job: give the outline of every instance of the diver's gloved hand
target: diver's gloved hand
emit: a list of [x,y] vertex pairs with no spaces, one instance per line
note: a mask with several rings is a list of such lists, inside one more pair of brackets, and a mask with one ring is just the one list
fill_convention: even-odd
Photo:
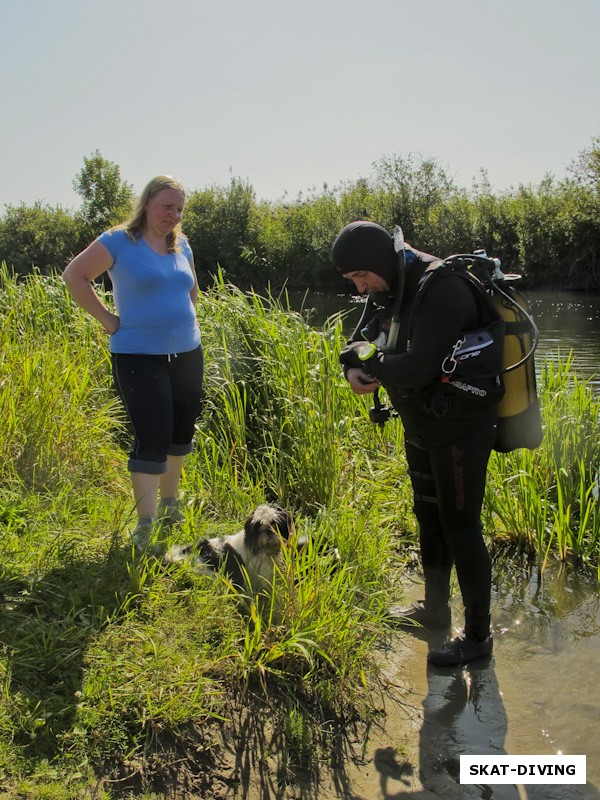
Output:
[[383,356],[383,352],[378,349],[374,343],[366,341],[358,341],[346,345],[340,353],[339,360],[342,365],[349,367],[357,367],[367,372],[372,375],[376,376],[376,368],[379,364],[380,360]]

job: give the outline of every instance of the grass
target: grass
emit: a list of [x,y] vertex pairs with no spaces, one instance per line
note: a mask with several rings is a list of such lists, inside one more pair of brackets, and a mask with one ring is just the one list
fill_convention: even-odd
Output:
[[509,541],[537,559],[538,573],[542,572],[548,560],[557,557],[564,561],[572,559],[596,569],[600,580],[600,510],[598,502],[598,487],[600,468],[600,398],[594,395],[588,383],[579,379],[575,373],[573,353],[544,362],[542,369],[540,391],[545,441],[536,451],[520,450],[504,455],[492,453],[486,496],[488,529],[494,531],[495,538]]
[[[0,573],[0,796],[20,798],[149,797],[174,781],[201,796],[210,796],[210,766],[218,761],[218,736],[242,731],[254,741],[261,764],[271,748],[279,754],[280,780],[294,782],[300,774],[317,772],[343,731],[375,711],[369,690],[377,676],[373,647],[384,634],[383,609],[400,594],[399,578],[416,542],[399,423],[379,428],[368,423],[368,402],[351,396],[337,366],[343,320],[334,317],[318,332],[282,298],[243,293],[218,281],[199,301],[199,315],[206,351],[206,403],[183,480],[186,521],[173,536],[174,541],[236,531],[255,505],[274,498],[294,510],[298,531],[317,543],[335,544],[342,558],[339,570],[319,561],[312,546],[298,560],[287,561],[268,598],[239,600],[226,583],[133,557],[128,538],[133,519],[125,452],[126,425],[112,393],[106,338],[70,300],[61,280],[36,275],[17,283],[4,268],[0,278],[0,445],[7,456],[0,465],[0,527],[5,551]],[[598,466],[600,462],[599,402],[575,376],[570,355],[545,366],[540,386],[546,439],[537,451],[492,456],[484,519],[493,543],[508,542],[536,558],[540,572],[550,558],[572,559],[599,569]],[[263,725],[265,710],[271,722],[268,738]]]

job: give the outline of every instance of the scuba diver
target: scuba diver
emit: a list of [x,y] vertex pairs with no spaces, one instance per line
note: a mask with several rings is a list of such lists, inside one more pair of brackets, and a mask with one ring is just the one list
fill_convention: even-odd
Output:
[[[382,226],[368,221],[355,221],[345,227],[336,238],[331,252],[335,268],[353,282],[358,292],[368,294],[362,318],[339,356],[347,380],[356,395],[375,393],[372,421],[380,422],[391,414],[398,415],[403,423],[407,464],[412,487],[424,580],[424,599],[405,608],[392,606],[388,617],[401,625],[419,625],[429,630],[449,629],[452,621],[449,603],[451,568],[455,567],[464,606],[465,628],[457,637],[428,652],[428,662],[442,667],[459,666],[490,655],[494,646],[490,625],[491,561],[482,533],[481,515],[488,461],[495,440],[497,423],[496,405],[503,395],[502,366],[503,323],[490,305],[480,302],[472,288],[451,269],[439,268],[443,261],[404,244],[400,228],[393,238]],[[380,385],[387,392],[394,411],[382,408],[377,398]]]

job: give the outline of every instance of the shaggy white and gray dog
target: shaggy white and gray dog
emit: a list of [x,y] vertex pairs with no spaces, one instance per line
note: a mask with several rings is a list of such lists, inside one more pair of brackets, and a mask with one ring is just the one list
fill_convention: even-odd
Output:
[[186,562],[196,572],[209,575],[221,571],[233,585],[242,590],[248,589],[248,581],[253,592],[260,591],[268,587],[272,582],[276,568],[281,569],[284,563],[282,545],[287,545],[295,532],[292,517],[289,511],[275,504],[264,504],[257,507],[247,519],[243,529],[237,533],[220,537],[204,538],[192,544],[170,547],[164,557],[164,563]]

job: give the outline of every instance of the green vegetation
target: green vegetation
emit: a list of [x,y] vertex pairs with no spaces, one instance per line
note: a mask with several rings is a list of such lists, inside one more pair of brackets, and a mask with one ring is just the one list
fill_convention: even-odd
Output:
[[[480,245],[502,260],[505,270],[523,272],[529,285],[600,291],[600,137],[595,137],[590,147],[578,154],[565,178],[559,180],[550,175],[537,186],[525,185],[495,193],[484,170],[470,188],[459,187],[433,158],[394,155],[379,160],[368,177],[272,202],[257,200],[251,183],[233,177],[228,186],[212,186],[190,191],[182,223],[192,245],[201,286],[210,286],[220,267],[228,282],[260,291],[270,282],[273,287],[341,287],[331,269],[330,252],[334,237],[346,223],[359,218],[373,219],[391,230],[399,222],[408,241],[418,248],[444,257],[457,252],[470,252]],[[126,218],[133,196],[132,187],[121,179],[119,166],[105,160],[97,150],[87,159],[73,183],[82,200],[81,208],[73,213],[38,202],[33,206],[8,206],[0,220],[0,257],[20,275],[30,273],[34,264],[44,273],[61,268],[102,230]]]
[[490,528],[499,540],[507,539],[528,553],[536,553],[538,570],[542,572],[549,558],[557,556],[564,562],[572,558],[596,566],[600,580],[600,503],[598,498],[600,479],[600,401],[585,382],[578,379],[574,372],[573,355],[569,353],[543,365],[540,394],[544,423],[544,442],[536,451],[519,450],[506,455],[492,453],[486,497]]
[[[173,533],[174,542],[238,529],[254,505],[274,498],[293,509],[299,533],[338,546],[342,566],[334,570],[310,549],[279,574],[270,597],[239,602],[226,583],[133,557],[128,537],[134,517],[125,468],[125,424],[111,391],[106,336],[71,300],[59,277],[33,275],[19,282],[3,267],[0,291],[0,448],[0,527],[4,549],[0,573],[0,795],[12,798],[53,798],[152,796],[152,791],[175,782],[208,798],[222,738],[243,729],[261,763],[276,749],[280,780],[293,782],[301,775],[317,771],[352,724],[377,712],[375,645],[385,637],[384,608],[400,595],[399,577],[414,548],[415,533],[398,422],[379,429],[368,422],[368,402],[351,396],[337,366],[343,323],[337,316],[316,332],[299,313],[288,311],[286,299],[244,293],[218,279],[200,300],[199,312],[207,356],[206,405],[183,481],[186,523]],[[597,569],[599,561],[598,465],[600,461],[599,401],[573,375],[570,356],[543,369],[542,398],[546,437],[540,450],[493,457],[486,506],[486,524],[493,542],[512,542],[543,565],[549,557],[574,558]]]

